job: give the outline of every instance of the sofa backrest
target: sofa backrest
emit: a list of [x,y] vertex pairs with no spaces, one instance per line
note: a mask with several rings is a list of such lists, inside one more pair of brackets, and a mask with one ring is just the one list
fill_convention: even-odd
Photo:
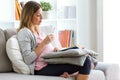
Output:
[[1,28],[0,31],[0,72],[7,72],[12,71],[12,66],[10,61],[6,53],[6,39],[4,33],[4,32]]
[[6,40],[6,41],[12,36],[16,34],[17,32],[15,28],[7,28],[9,29],[5,29],[4,32]]

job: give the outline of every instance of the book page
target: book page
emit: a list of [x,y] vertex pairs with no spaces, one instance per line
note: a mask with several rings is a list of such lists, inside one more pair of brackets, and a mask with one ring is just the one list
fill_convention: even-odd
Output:
[[50,25],[46,25],[48,26],[41,26],[40,29],[44,34],[45,32],[45,35],[54,34],[55,36],[54,40],[50,43],[54,46],[52,47],[58,47],[56,48],[61,49],[62,48],[60,42],[56,33],[55,32],[56,29],[54,29],[56,28]]

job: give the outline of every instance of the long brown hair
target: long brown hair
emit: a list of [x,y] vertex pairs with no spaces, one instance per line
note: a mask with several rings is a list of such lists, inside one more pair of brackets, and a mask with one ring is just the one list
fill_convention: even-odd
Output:
[[20,27],[19,25],[18,31],[23,28],[26,27],[30,29],[32,21],[31,21],[34,13],[39,9],[41,8],[41,5],[38,3],[34,1],[28,1],[24,6],[21,12],[20,23]]

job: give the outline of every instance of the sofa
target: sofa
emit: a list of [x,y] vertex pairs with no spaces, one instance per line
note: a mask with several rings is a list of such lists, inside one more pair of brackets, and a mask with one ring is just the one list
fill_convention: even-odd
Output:
[[[12,65],[12,64],[6,53],[6,43],[9,38],[13,35],[16,34],[16,30],[14,28],[12,29],[0,29],[0,80],[75,80],[75,77],[74,76],[70,78],[65,78],[53,76],[49,76],[37,75],[30,75],[17,73],[13,70]],[[92,69],[89,77],[89,80],[120,80],[119,77],[119,65],[114,63],[108,63],[102,62],[98,62],[97,67],[96,65],[95,69]]]

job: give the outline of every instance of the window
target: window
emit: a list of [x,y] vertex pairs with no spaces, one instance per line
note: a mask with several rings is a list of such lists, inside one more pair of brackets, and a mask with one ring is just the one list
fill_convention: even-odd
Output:
[[120,6],[120,0],[103,0],[103,31],[104,29],[103,34],[103,46],[104,60],[105,62],[109,62],[118,63],[120,64],[119,60],[120,62],[120,8],[119,10]]

